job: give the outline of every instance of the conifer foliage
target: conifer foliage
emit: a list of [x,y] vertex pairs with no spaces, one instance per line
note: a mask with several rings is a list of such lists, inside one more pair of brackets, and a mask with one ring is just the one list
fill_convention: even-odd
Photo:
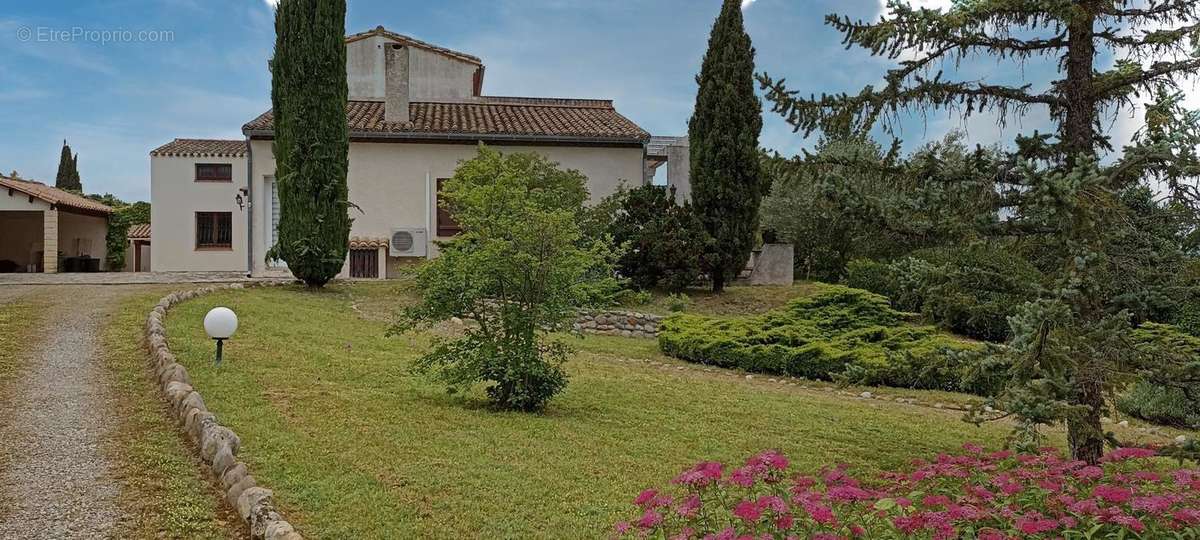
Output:
[[718,292],[744,268],[754,247],[761,200],[768,186],[764,184],[759,162],[758,139],[762,127],[761,104],[754,87],[754,49],[744,28],[739,0],[725,0],[721,12],[712,29],[707,50],[697,80],[699,87],[693,115],[689,121],[690,165],[693,204],[713,240],[712,247],[705,255],[705,267],[711,278],[714,291]]
[[275,129],[274,150],[280,205],[279,241],[268,253],[268,258],[283,260],[294,275],[311,287],[321,287],[341,271],[348,251],[350,226],[347,179],[349,142],[346,109],[348,95],[344,33],[346,0],[281,0],[276,11],[276,46],[270,65],[272,76],[272,101]]
[[78,155],[73,153],[66,140],[64,139],[57,173],[55,187],[77,193],[82,193],[82,186],[80,176],[78,170]]
[[[1100,458],[1107,437],[1100,422],[1107,409],[1106,396],[1133,375],[1178,382],[1198,379],[1200,361],[1168,362],[1137,348],[1129,337],[1138,301],[1153,297],[1155,284],[1122,271],[1128,264],[1150,262],[1161,256],[1151,243],[1126,244],[1138,235],[1135,218],[1121,202],[1121,194],[1144,185],[1166,186],[1170,204],[1195,214],[1198,204],[1200,117],[1179,109],[1178,84],[1200,73],[1200,3],[1190,0],[978,0],[955,2],[949,10],[915,8],[900,0],[889,0],[886,15],[876,22],[857,21],[829,14],[825,22],[843,34],[845,43],[897,61],[880,86],[868,86],[858,93],[802,97],[765,73],[758,78],[774,108],[800,132],[865,133],[878,125],[890,131],[906,113],[945,109],[967,116],[983,112],[996,115],[1002,123],[1040,108],[1057,125],[1054,133],[1017,137],[1016,150],[993,170],[1001,194],[991,212],[1006,208],[1007,219],[977,221],[979,234],[1036,241],[1050,257],[1050,284],[1037,301],[1027,303],[1009,320],[1013,335],[1007,349],[1012,365],[1010,386],[993,402],[1021,418],[1027,440],[1036,439],[1036,425],[1066,421],[1073,458],[1094,463]],[[993,78],[946,76],[963,60],[977,61],[986,55],[1022,66],[1043,62],[1058,70],[1058,78],[1040,87],[1021,80],[1007,85]],[[1104,129],[1115,115],[1129,114],[1138,102],[1155,96],[1146,113],[1147,124],[1131,145],[1116,153]]]

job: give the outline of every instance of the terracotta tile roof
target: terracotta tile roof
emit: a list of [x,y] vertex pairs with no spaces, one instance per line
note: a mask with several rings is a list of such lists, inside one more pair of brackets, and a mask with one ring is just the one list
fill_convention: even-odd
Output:
[[151,239],[151,225],[148,223],[137,224],[131,225],[128,231],[127,236],[128,239]]
[[34,181],[0,176],[0,189],[6,189],[23,193],[60,207],[64,207],[92,213],[111,214],[114,210],[108,206],[82,196]]
[[[395,137],[399,138],[536,140],[541,139],[562,139],[591,142],[645,143],[650,134],[616,111],[610,100],[500,97],[485,96],[459,102],[411,102],[409,123],[384,122],[384,103],[377,101],[350,101],[346,110],[352,137]],[[268,111],[245,125],[242,130],[249,135],[269,135],[273,127],[272,112]]]
[[387,247],[389,242],[387,238],[357,237],[351,237],[349,243],[350,249],[377,249],[381,247]]
[[375,29],[351,35],[346,37],[345,42],[349,43],[377,35],[385,37],[397,42],[455,58],[470,63],[482,66],[482,61],[478,57],[442,47],[407,36],[390,31],[381,26],[377,26]]
[[151,156],[170,157],[246,157],[246,140],[189,139],[182,139],[178,138],[149,152]]

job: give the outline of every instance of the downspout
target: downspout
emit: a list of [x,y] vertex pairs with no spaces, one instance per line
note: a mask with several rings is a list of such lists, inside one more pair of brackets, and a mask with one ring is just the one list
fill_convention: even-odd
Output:
[[431,221],[431,213],[430,206],[435,203],[431,198],[431,174],[427,169],[425,185],[425,197],[424,202],[426,233],[425,239],[426,247],[426,258],[430,259],[430,249],[434,232]]
[[251,277],[253,270],[253,210],[254,206],[253,183],[253,157],[251,140],[248,135],[246,138],[247,160],[247,201],[246,205],[247,211],[247,277]]

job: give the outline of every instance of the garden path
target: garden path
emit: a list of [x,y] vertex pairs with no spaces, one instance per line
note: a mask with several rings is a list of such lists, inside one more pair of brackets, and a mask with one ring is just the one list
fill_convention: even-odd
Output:
[[137,291],[139,287],[57,286],[24,287],[0,286],[0,302],[27,295],[45,307],[46,323],[36,343],[30,347],[23,372],[0,399],[0,539],[44,539],[103,538],[112,531],[118,518],[117,498],[119,491],[111,458],[103,452],[102,444],[111,433],[114,420],[108,416],[110,400],[114,399],[98,349],[98,333],[122,296]]

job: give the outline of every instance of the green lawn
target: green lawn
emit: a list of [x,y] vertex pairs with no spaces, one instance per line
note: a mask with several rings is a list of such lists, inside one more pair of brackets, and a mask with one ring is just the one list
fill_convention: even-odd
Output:
[[35,300],[19,298],[11,302],[0,304],[0,393],[11,382],[32,349],[36,339],[36,331],[42,323],[42,311]]
[[659,292],[652,292],[648,302],[632,303],[621,308],[629,310],[653,314],[668,315],[676,311],[706,315],[736,315],[759,314],[784,305],[791,299],[810,294],[816,290],[816,286],[810,282],[798,282],[792,286],[756,286],[736,285],[730,286],[721,294],[714,294],[708,289],[689,289],[685,294],[691,300],[680,309],[676,309],[669,295]]
[[120,503],[122,518],[115,538],[163,538],[218,539],[244,537],[244,527],[230,508],[221,501],[219,491],[210,484],[211,478],[180,431],[175,427],[154,383],[142,341],[146,315],[168,290],[141,293],[125,300],[103,331],[101,338],[105,352],[104,359],[112,385],[120,399],[114,400],[112,416],[116,422],[117,439],[110,441],[106,449],[114,456],[121,490]]
[[[425,336],[384,338],[386,307],[411,297],[404,284],[338,284],[321,293],[288,287],[224,292],[185,302],[170,312],[167,323],[171,346],[218,417],[242,436],[242,454],[261,483],[273,489],[284,514],[309,538],[457,537],[604,537],[615,520],[628,514],[631,498],[643,487],[663,484],[683,468],[701,459],[738,460],[765,448],[780,448],[805,469],[845,461],[863,472],[905,465],[911,457],[957,449],[967,440],[997,447],[1007,431],[1004,425],[971,426],[960,421],[958,413],[847,397],[820,390],[806,390],[685,364],[658,355],[651,340],[591,337],[577,342],[581,350],[568,366],[572,382],[544,414],[497,413],[484,406],[481,393],[450,397],[439,387],[408,373],[409,362],[428,344]],[[242,326],[226,348],[226,361],[219,370],[212,366],[213,345],[200,326],[205,311],[220,304],[238,312]]]

